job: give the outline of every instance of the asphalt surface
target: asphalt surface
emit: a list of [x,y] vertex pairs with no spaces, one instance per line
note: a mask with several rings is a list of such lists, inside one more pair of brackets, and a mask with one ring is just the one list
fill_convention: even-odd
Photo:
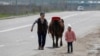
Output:
[[[0,56],[35,56],[33,55],[40,53],[38,52],[43,52],[41,51],[37,50],[38,46],[37,37],[37,26],[36,24],[33,30],[33,32],[30,32],[31,26],[35,20],[40,16],[38,15],[34,15],[32,16],[28,16],[19,18],[15,18],[6,20],[0,20]],[[63,11],[65,12],[60,12],[48,13],[46,14],[46,18],[48,21],[49,23],[52,16],[60,16],[63,20],[64,18],[65,24],[65,31],[66,29],[68,24],[71,24],[73,29],[76,33],[77,37],[79,36],[83,36],[89,32],[91,32],[91,28],[92,29],[96,27],[100,26],[100,11],[81,11],[83,12],[77,11],[71,11],[73,12]],[[50,47],[52,47],[52,40],[50,35],[48,33],[47,38],[45,49],[46,50]],[[65,45],[64,37],[63,40],[63,41]]]

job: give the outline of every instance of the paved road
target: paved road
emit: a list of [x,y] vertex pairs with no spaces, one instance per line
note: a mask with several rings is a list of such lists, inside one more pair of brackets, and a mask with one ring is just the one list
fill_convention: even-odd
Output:
[[[43,51],[36,50],[38,46],[37,42],[38,44],[37,39],[37,26],[36,24],[33,31],[31,34],[30,30],[32,23],[40,16],[38,15],[32,15],[34,16],[29,16],[25,17],[17,18],[5,20],[0,20],[0,56],[33,56],[38,53]],[[89,30],[100,25],[100,19],[98,18],[100,18],[99,14],[100,16],[100,11],[90,11],[80,12],[72,11],[74,12],[63,11],[65,12],[60,12],[48,13],[47,12],[46,17],[49,22],[52,16],[59,16],[64,19],[65,23],[65,28],[66,28],[68,23],[70,23],[72,26],[74,31],[75,29],[77,36],[84,36],[84,34],[87,34],[85,33],[90,32]],[[48,49],[48,47],[52,47],[52,41],[49,34],[48,36],[47,34],[47,39],[45,51],[46,50]]]

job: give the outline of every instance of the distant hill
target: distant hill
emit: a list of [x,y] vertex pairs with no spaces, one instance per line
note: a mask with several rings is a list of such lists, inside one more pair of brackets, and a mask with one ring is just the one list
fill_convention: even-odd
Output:
[[[64,2],[65,0],[0,0],[0,2],[6,2],[6,3],[16,4],[16,1],[17,1],[18,4],[30,4],[30,3],[34,3],[34,4],[41,5],[43,3],[43,4],[58,3],[58,2]],[[66,0],[66,1],[68,1]]]
[[[16,4],[16,1],[19,3],[17,4],[28,4],[32,3],[33,5],[33,3],[39,5],[43,4],[41,3],[46,4],[55,3],[56,4],[57,3],[70,1],[76,1],[74,0],[4,0],[0,0],[0,2],[11,3],[12,4]],[[77,1],[90,1],[88,0],[76,0]],[[96,1],[96,0],[89,0],[91,1]],[[99,2],[100,0],[98,0]]]
[[[28,4],[32,3],[39,4],[46,3],[50,3],[51,0],[17,0],[18,4]],[[0,2],[4,2],[9,3],[7,2],[14,4],[16,3],[16,0],[0,0]],[[52,2],[56,2],[58,0],[52,0]]]

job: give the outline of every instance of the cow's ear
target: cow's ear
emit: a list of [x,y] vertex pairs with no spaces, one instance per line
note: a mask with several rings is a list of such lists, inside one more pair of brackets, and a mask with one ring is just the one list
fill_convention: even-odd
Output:
[[61,19],[63,23],[65,22],[63,21],[65,20]]

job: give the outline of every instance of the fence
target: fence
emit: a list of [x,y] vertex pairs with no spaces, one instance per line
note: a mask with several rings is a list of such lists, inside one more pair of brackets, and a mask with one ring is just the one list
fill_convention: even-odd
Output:
[[0,0],[0,13],[9,14],[23,14],[34,13],[38,12],[43,11],[47,12],[55,10],[63,10],[61,11],[68,10],[77,10],[78,5],[79,6],[83,6],[85,9],[86,10],[100,10],[100,1],[97,2],[99,3],[92,3],[94,2],[90,3],[84,2],[84,0],[83,1],[79,0]]

